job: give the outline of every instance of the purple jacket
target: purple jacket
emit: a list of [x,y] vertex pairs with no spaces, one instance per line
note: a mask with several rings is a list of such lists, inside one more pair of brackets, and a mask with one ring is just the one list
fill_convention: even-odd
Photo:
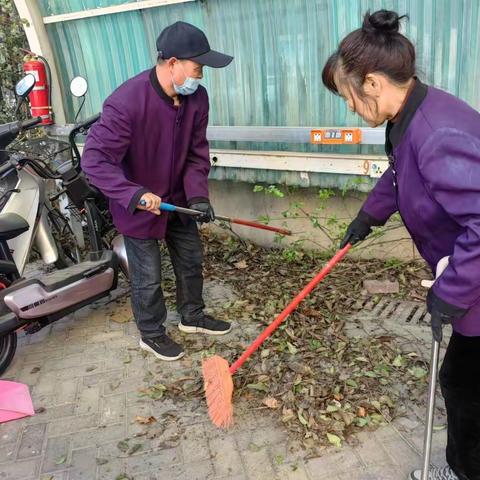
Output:
[[434,293],[453,308],[467,309],[467,313],[453,324],[454,330],[466,336],[480,336],[480,114],[461,100],[447,93],[432,87],[428,87],[417,80],[416,85],[409,96],[397,122],[388,125],[386,148],[390,161],[390,167],[383,175],[367,198],[361,210],[374,218],[380,226],[398,210],[418,250],[434,272],[437,263],[442,257],[450,255],[449,266],[433,286]]
[[91,128],[87,138],[82,158],[82,167],[92,184],[99,188],[110,199],[110,208],[115,225],[122,234],[142,239],[161,239],[165,237],[167,214],[157,216],[145,211],[135,210],[140,198],[145,192],[152,192],[161,197],[163,201],[181,206],[208,198],[209,149],[206,134],[209,107],[207,91],[201,86],[193,95],[182,97],[180,107],[173,106],[173,100],[164,93],[153,69],[142,73],[124,83],[105,101],[100,120]]

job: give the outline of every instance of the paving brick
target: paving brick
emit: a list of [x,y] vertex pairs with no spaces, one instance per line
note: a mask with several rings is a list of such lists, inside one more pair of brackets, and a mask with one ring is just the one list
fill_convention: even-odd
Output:
[[18,451],[17,458],[24,459],[40,455],[42,448],[44,440],[46,430],[46,426],[45,422],[40,424],[32,425],[27,425],[23,431]]
[[60,380],[56,380],[55,390],[56,404],[59,405],[67,403],[71,403],[75,402],[77,395],[78,388],[80,381],[74,378],[68,378]]
[[387,466],[381,467],[370,467],[366,469],[356,470],[352,471],[348,473],[339,475],[337,480],[405,480],[406,476],[399,473],[397,469]]
[[327,451],[323,456],[307,460],[306,463],[307,471],[313,480],[318,480],[342,473],[362,470],[362,465],[352,448],[344,447],[338,451]]
[[356,436],[360,443],[360,444],[352,448],[361,461],[364,466],[383,465],[393,465],[393,460],[386,451],[376,437],[369,432],[362,432]]
[[80,365],[72,367],[66,368],[61,369],[54,371],[57,381],[61,381],[69,379],[73,379],[78,377],[82,377],[94,374],[103,371],[103,362],[93,362],[84,365]]
[[254,452],[250,451],[243,451],[241,455],[249,479],[253,480],[277,479],[270,457],[266,448],[265,448]]
[[[181,441],[181,445],[183,456],[189,462],[195,462],[210,459],[211,456],[215,456],[217,452],[211,454],[207,438],[205,436],[205,432],[203,424],[197,424],[188,428],[186,432],[182,437]],[[224,454],[228,457],[228,452]],[[228,446],[226,446],[227,450]]]
[[126,432],[125,425],[123,424],[112,425],[76,432],[70,435],[70,437],[72,444],[72,448],[76,449],[96,445],[98,448],[107,442],[111,442],[115,440],[123,440],[126,436]]
[[91,375],[84,377],[83,381],[83,385],[88,386],[103,384],[108,384],[110,383],[115,384],[120,381],[124,379],[124,369],[117,369],[108,371],[95,373]]
[[88,337],[88,343],[104,342],[108,342],[115,339],[122,338],[124,335],[122,331],[105,332],[101,332],[95,331],[97,332],[91,332],[89,336]]
[[96,447],[90,447],[72,451],[72,467],[69,473],[69,480],[91,480],[95,478],[97,466],[96,457]]
[[49,370],[51,371],[75,367],[83,365],[89,365],[95,362],[99,362],[101,359],[99,355],[86,355],[83,353],[76,354],[72,354],[63,357],[61,362],[55,359],[50,358],[44,362],[43,368],[47,371]]
[[20,421],[10,421],[12,422],[0,423],[0,436],[1,444],[12,443],[16,442],[20,436],[24,427],[24,422]]
[[86,386],[80,385],[78,395],[77,397],[75,413],[78,414],[85,414],[97,412],[99,410],[100,396],[100,386]]
[[[116,479],[118,475],[122,473],[126,473],[126,463],[124,459],[112,458],[108,460],[108,462],[97,467],[97,473],[96,480],[112,480]],[[104,458],[100,456],[96,458]],[[171,477],[173,480],[174,477]]]
[[241,451],[247,450],[250,444],[254,444],[259,447],[270,445],[280,444],[286,441],[287,437],[285,431],[274,426],[269,426],[264,428],[260,428],[253,430],[247,430],[241,431],[235,434],[238,445]]
[[32,474],[36,474],[38,471],[40,460],[38,459],[29,459],[20,461],[5,463],[1,465],[0,470],[0,476],[1,480],[22,480],[30,478]]
[[205,460],[198,462],[190,463],[190,462],[184,465],[185,477],[192,480],[205,480],[213,478],[214,474],[214,470],[211,460]]
[[[6,443],[2,441],[0,444],[0,463],[5,462],[12,461],[15,457],[15,453],[17,446],[18,445],[14,442],[10,442]],[[1,470],[1,465],[0,467],[0,472]]]
[[48,426],[48,436],[51,437],[62,435],[66,435],[80,430],[85,429],[91,428],[96,426],[98,421],[98,414],[88,414],[86,415],[82,415],[70,417],[65,417],[64,419],[56,421],[52,421]]
[[[65,404],[57,406],[42,407],[46,409],[35,414],[35,415],[26,419],[26,423],[30,425],[40,423],[44,423],[61,418],[70,416],[74,414],[75,404],[71,403],[72,404]],[[42,405],[35,401],[35,405],[37,410],[37,412]]]
[[48,472],[60,471],[63,470],[70,465],[70,457],[71,443],[69,437],[62,437],[50,438],[47,443],[41,470],[43,473]]
[[[238,447],[233,436],[230,436],[225,438],[211,439],[209,441],[211,455],[215,470],[216,476],[222,476],[240,474],[244,474],[245,471],[239,451]],[[187,433],[190,437],[190,428]],[[205,451],[209,452],[208,445]],[[194,440],[192,437],[192,443]]]
[[38,380],[32,390],[32,394],[35,396],[50,395],[55,393],[55,388],[58,382],[57,378],[54,374],[50,372],[46,373],[42,371]]
[[393,459],[397,472],[407,475],[411,469],[412,465],[421,465],[421,458],[420,453],[416,452],[399,437],[399,438],[385,442],[383,445],[386,450]]
[[128,474],[135,475],[138,473],[146,472],[157,468],[161,468],[166,466],[170,466],[182,463],[182,457],[179,449],[175,448],[169,448],[171,449],[156,450],[153,452],[143,454],[139,453],[131,456],[126,459],[127,471]]
[[105,396],[101,398],[100,419],[100,424],[105,425],[113,424],[121,422],[125,419],[126,411],[126,396],[123,392],[121,394]]
[[282,480],[310,480],[306,470],[305,466],[300,462],[298,463],[287,463],[276,466],[277,474],[278,472],[278,477]]
[[119,381],[114,381],[103,384],[103,395],[116,395],[121,393],[134,392],[138,391],[141,386],[145,386],[142,378],[130,378],[128,379],[123,379]]

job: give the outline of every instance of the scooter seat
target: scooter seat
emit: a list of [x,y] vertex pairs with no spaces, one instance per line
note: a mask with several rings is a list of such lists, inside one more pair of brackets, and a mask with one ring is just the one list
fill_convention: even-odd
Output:
[[29,224],[24,218],[19,215],[15,213],[0,213],[0,240],[8,240],[14,238],[23,233],[29,229]]

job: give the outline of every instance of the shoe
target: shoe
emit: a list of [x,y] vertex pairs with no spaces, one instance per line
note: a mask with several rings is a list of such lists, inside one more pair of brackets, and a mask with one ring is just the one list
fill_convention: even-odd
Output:
[[[428,480],[459,480],[457,476],[449,466],[438,468],[440,467],[431,467],[429,473]],[[422,472],[420,469],[414,471],[409,474],[408,480],[421,480],[422,476],[421,477]]]
[[204,315],[202,319],[191,322],[188,322],[184,319],[181,320],[179,324],[179,328],[182,332],[187,333],[204,333],[212,335],[222,335],[226,334],[230,332],[232,328],[231,324],[227,322],[215,319],[208,315]]
[[177,360],[184,356],[183,348],[169,337],[169,336],[165,334],[160,336],[152,338],[141,338],[139,344],[142,349],[155,355],[159,359],[166,361],[172,361]]

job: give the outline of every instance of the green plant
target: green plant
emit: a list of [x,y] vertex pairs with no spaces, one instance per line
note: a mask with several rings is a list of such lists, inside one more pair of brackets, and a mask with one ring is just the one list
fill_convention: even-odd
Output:
[[13,0],[0,0],[0,62],[1,66],[0,73],[0,122],[4,122],[12,120],[15,106],[14,87],[16,83],[22,75],[22,63],[23,55],[22,48],[27,48],[27,43],[23,27],[24,21],[20,19],[14,5]]
[[[274,242],[283,247],[281,255],[284,260],[290,262],[296,261],[308,252],[308,247],[314,246],[328,252],[336,250],[347,229],[352,218],[340,218],[334,213],[328,213],[327,208],[328,202],[335,196],[345,201],[353,197],[360,184],[366,181],[360,177],[351,181],[341,190],[335,190],[328,188],[319,189],[317,194],[318,198],[317,206],[312,210],[308,210],[303,202],[291,197],[299,188],[271,185],[267,186],[255,185],[253,189],[256,193],[260,192],[278,198],[286,197],[290,200],[287,209],[281,212],[283,218],[292,222],[299,219],[308,220],[314,230],[318,230],[324,238],[320,241],[315,240],[311,233],[305,232],[304,234],[296,235],[297,239],[285,246],[285,237],[277,235]],[[357,248],[363,248],[382,243],[382,238],[387,231],[401,227],[401,220],[398,214],[391,217],[388,227],[375,228],[366,242]],[[273,219],[267,215],[259,217],[262,222],[267,224]]]

